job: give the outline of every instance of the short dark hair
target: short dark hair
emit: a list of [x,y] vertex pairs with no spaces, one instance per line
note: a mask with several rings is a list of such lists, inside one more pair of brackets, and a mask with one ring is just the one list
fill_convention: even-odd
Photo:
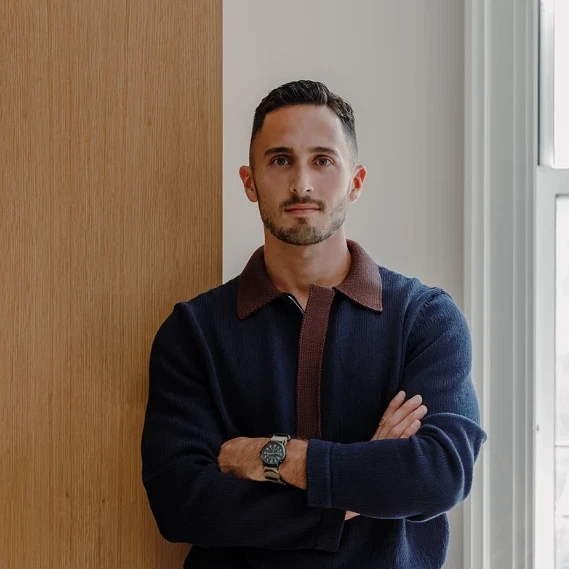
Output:
[[250,164],[253,165],[253,155],[252,150],[254,139],[263,126],[265,118],[269,113],[283,107],[301,105],[327,106],[334,111],[341,121],[349,145],[353,160],[357,158],[357,144],[354,112],[349,102],[330,91],[323,83],[309,80],[296,80],[282,85],[270,91],[268,95],[261,101],[255,111],[250,142],[250,150],[249,154]]

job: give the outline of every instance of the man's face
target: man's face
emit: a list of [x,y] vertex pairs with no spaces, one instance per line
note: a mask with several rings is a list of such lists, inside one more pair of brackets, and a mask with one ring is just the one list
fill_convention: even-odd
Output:
[[325,106],[298,105],[282,108],[268,114],[254,142],[253,149],[254,168],[242,167],[240,174],[250,201],[257,201],[264,226],[276,238],[286,243],[305,246],[325,241],[343,225],[348,205],[358,199],[365,176],[365,168],[354,165],[347,139],[340,120],[331,109]]

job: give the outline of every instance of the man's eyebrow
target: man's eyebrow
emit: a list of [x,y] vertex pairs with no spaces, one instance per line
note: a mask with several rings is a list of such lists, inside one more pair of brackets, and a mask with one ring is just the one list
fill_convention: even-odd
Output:
[[[263,155],[267,156],[275,154],[295,154],[294,150],[290,147],[280,146],[282,147],[274,147],[268,148]],[[309,149],[309,153],[321,153],[330,154],[335,156],[339,155],[337,151],[330,147],[321,146],[317,146]]]
[[292,148],[288,147],[270,147],[272,148],[268,148],[263,155],[268,156],[274,154],[294,154],[294,152]]
[[338,152],[332,148],[328,147],[321,146],[317,146],[310,149],[311,154],[312,153],[319,153],[330,154],[335,156],[339,156]]

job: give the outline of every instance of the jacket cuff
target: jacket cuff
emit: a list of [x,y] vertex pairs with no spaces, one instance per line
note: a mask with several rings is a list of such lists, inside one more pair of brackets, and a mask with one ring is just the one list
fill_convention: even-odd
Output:
[[308,444],[306,463],[307,467],[307,501],[309,506],[322,509],[321,519],[319,525],[316,543],[316,549],[332,552],[338,551],[345,520],[345,510],[332,509],[332,495],[330,469],[330,458],[332,447],[332,442],[313,439]]
[[321,517],[316,540],[315,549],[333,553],[339,550],[340,543],[343,530],[346,512],[341,510],[331,509],[321,509]]
[[311,439],[308,444],[306,461],[307,487],[307,498],[309,507],[332,508],[332,499],[331,476],[330,460],[333,442],[316,439]]

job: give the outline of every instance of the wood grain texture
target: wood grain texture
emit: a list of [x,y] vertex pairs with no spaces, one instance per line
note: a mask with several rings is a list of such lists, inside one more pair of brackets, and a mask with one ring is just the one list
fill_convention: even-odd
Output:
[[0,1],[0,391],[0,568],[5,569],[179,569],[188,546],[170,545],[158,535],[141,484],[140,437],[147,394],[147,362],[153,335],[176,301],[186,299],[221,282],[222,62],[222,0],[29,0]]

